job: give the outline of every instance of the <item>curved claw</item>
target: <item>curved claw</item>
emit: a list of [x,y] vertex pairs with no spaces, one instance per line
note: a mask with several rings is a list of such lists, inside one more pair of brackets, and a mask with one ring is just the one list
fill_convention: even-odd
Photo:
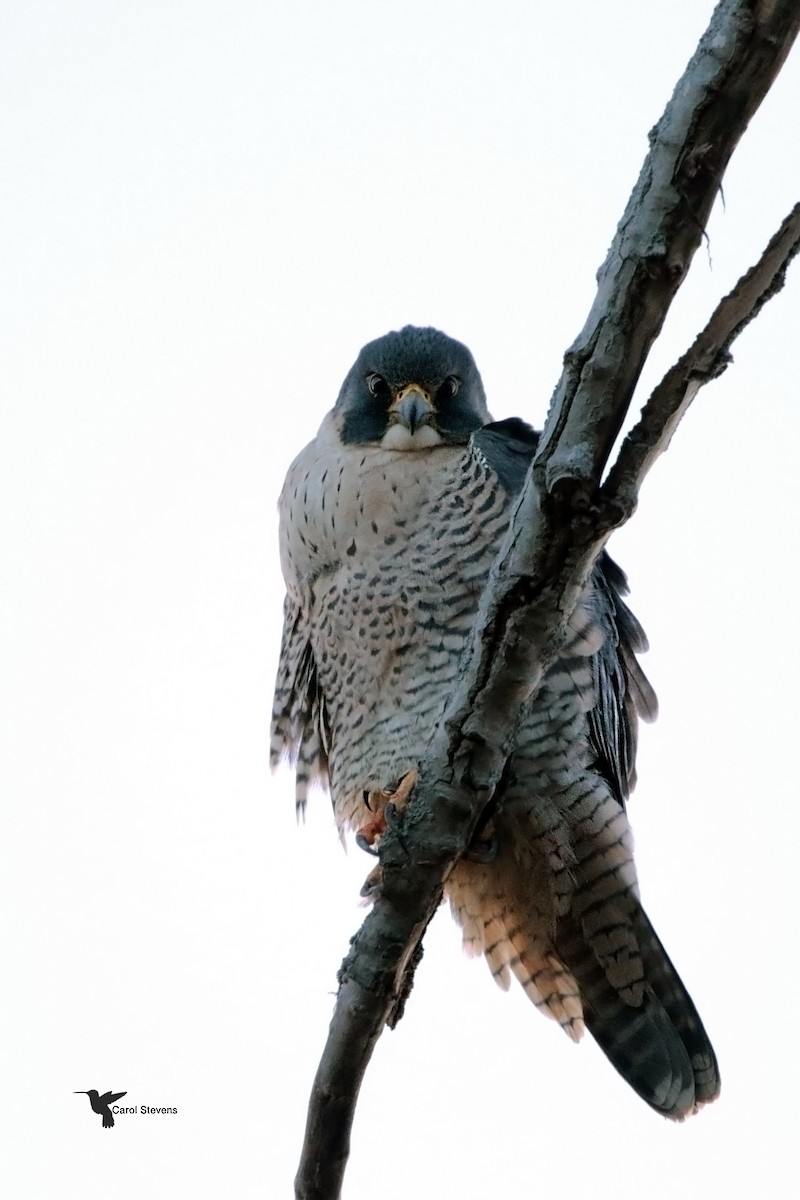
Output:
[[378,858],[379,852],[375,844],[369,841],[367,837],[360,831],[358,831],[355,836],[356,845],[363,851]]
[[468,848],[464,856],[468,861],[484,865],[490,864],[496,860],[499,849],[499,841],[494,835],[486,839],[474,839]]
[[495,861],[499,851],[499,841],[496,835],[494,822],[491,815],[485,815],[475,831],[464,856],[466,860],[479,864],[487,865]]
[[360,890],[360,896],[367,902],[373,902],[379,896],[382,880],[383,870],[381,866],[376,866],[369,874],[365,880]]
[[356,831],[355,840],[357,845],[363,850],[377,856],[378,852],[377,845],[387,826],[384,817],[383,808]]
[[383,815],[386,826],[392,830],[397,831],[401,823],[402,812],[398,808],[394,801],[388,800],[383,811]]

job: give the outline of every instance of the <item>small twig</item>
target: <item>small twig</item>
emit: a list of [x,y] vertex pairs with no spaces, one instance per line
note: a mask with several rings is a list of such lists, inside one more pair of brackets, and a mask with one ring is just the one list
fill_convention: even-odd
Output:
[[598,290],[586,324],[565,357],[566,368],[556,388],[551,406],[558,420],[548,421],[537,457],[537,471],[547,492],[561,480],[590,492],[599,484],[611,449],[622,426],[644,362],[700,244],[730,156],[788,54],[798,30],[800,10],[795,0],[722,0],[651,136],[651,146],[605,261],[598,274]]
[[668,446],[673,433],[700,388],[721,374],[730,363],[730,347],[741,332],[758,314],[766,302],[784,287],[787,267],[800,249],[800,203],[786,217],[757,262],[720,302],[709,321],[690,348],[670,369],[654,390],[644,406],[638,422],[626,437],[602,490],[626,506],[634,506],[643,479],[657,458]]

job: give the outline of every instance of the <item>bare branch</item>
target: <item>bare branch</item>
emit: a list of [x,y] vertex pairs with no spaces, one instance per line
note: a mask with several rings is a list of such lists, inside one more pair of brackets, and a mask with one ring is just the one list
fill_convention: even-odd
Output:
[[663,115],[650,135],[651,147],[598,277],[598,292],[584,328],[565,356],[565,369],[556,388],[537,464],[537,472],[548,492],[558,481],[593,491],[601,477],[647,355],[704,234],[705,226],[730,155],[781,67],[800,26],[800,10],[791,0],[722,0]]
[[720,302],[708,323],[689,349],[673,366],[654,390],[644,407],[638,422],[625,439],[602,490],[626,507],[635,507],[640,485],[656,459],[667,447],[676,427],[701,387],[720,375],[730,362],[729,350],[736,337],[758,314],[765,303],[783,287],[788,265],[800,249],[800,203],[785,219],[756,264],[741,278],[729,294]]
[[373,1004],[365,1005],[364,998],[376,994],[353,981],[344,981],[340,987],[327,1041],[319,1067],[308,1110],[305,1145],[313,1148],[313,1154],[304,1156],[296,1183],[297,1196],[332,1197],[338,1195],[349,1153],[350,1131],[362,1080],[374,1046],[385,1022],[387,1010]]
[[[334,1200],[340,1194],[358,1088],[384,1022],[396,1018],[410,986],[422,936],[441,899],[445,880],[470,840],[502,776],[515,734],[515,718],[557,653],[568,616],[611,529],[632,512],[636,493],[622,487],[623,508],[610,488],[599,489],[599,481],[648,352],[696,250],[729,156],[780,68],[800,26],[800,9],[795,0],[723,0],[651,138],[651,149],[598,279],[598,293],[584,330],[568,352],[533,469],[522,494],[482,602],[461,684],[434,732],[400,831],[390,830],[381,840],[382,884],[380,896],[355,937],[340,972],[340,989],[327,1045],[313,1087],[304,1147],[295,1185],[299,1200]],[[650,425],[641,434],[640,458],[631,478],[640,481],[650,464]]]

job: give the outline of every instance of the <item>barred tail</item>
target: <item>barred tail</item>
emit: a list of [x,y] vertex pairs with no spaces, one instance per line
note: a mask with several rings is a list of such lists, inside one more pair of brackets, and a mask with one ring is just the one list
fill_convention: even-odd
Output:
[[682,1120],[719,1095],[720,1081],[716,1056],[691,999],[638,901],[631,918],[643,966],[644,984],[637,1004],[613,987],[577,923],[571,921],[559,930],[555,939],[559,954],[580,987],[586,1026],[620,1074],[641,1097],[657,1111],[674,1120]]

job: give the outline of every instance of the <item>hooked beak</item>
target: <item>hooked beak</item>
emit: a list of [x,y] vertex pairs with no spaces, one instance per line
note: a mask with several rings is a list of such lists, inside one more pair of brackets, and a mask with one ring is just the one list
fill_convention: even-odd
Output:
[[409,429],[412,436],[420,426],[433,424],[435,419],[435,409],[428,393],[417,384],[410,384],[400,390],[397,394],[389,410],[397,422]]

